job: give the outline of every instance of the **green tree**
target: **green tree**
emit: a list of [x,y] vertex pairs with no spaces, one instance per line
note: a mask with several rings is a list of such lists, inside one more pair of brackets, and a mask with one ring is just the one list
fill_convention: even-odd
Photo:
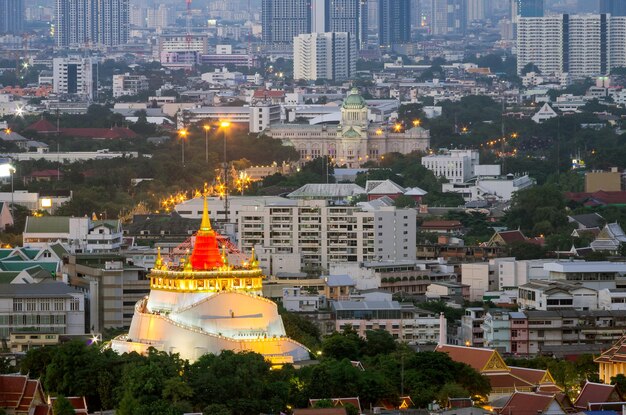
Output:
[[381,354],[394,352],[397,348],[398,344],[389,332],[385,330],[380,329],[376,330],[366,330],[366,342],[363,349],[363,354],[366,355],[372,356]]
[[394,206],[398,208],[412,208],[416,206],[416,201],[412,197],[403,195],[399,195],[394,201]]
[[55,399],[53,406],[53,415],[74,415],[76,411],[68,399],[61,395]]
[[623,374],[618,374],[615,376],[611,377],[610,382],[612,385],[616,385],[617,388],[619,392],[623,394],[626,389],[626,376]]
[[358,360],[362,349],[365,344],[364,340],[360,337],[356,331],[347,328],[342,334],[337,332],[325,337],[322,341],[322,348],[323,356],[340,360],[346,358],[350,360]]
[[545,257],[545,251],[540,245],[532,243],[521,241],[512,243],[509,247],[510,255],[514,257],[519,260],[539,259]]
[[203,410],[203,415],[232,415],[232,412],[226,405],[222,404],[208,404]]

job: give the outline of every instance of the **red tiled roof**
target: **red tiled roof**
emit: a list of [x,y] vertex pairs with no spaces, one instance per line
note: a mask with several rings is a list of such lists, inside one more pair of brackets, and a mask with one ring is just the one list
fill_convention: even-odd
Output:
[[440,352],[447,353],[452,360],[466,364],[480,372],[491,358],[495,352],[495,351],[491,349],[470,347],[449,345],[440,345],[434,350]]
[[[87,415],[88,411],[86,401],[84,397],[68,397],[66,398],[73,407],[75,411],[76,415]],[[49,397],[50,406],[53,405],[56,399],[55,397]]]
[[30,172],[32,173],[26,176],[29,177],[56,177],[60,174],[62,177],[62,172],[61,174],[58,170],[52,169],[48,169],[46,170],[41,170]]
[[[29,409],[35,397],[39,384],[39,380],[28,380],[25,387],[24,392],[17,407],[17,411],[24,411],[28,412]],[[43,398],[43,396],[40,397]]]
[[341,407],[335,407],[333,408],[312,408],[298,409],[294,409],[293,415],[346,415],[347,413],[345,408]]
[[274,90],[258,89],[254,91],[253,97],[256,98],[282,98],[285,96],[285,92],[281,90]]
[[554,396],[523,392],[515,392],[509,399],[505,405],[499,411],[500,414],[511,415],[524,415],[544,413],[544,412],[555,399]]
[[597,358],[594,359],[594,362],[598,363],[603,362],[622,362],[626,361],[626,336],[623,336],[610,348],[604,352]]
[[484,374],[488,379],[492,388],[530,388],[534,384],[523,379],[513,375],[510,373],[506,372],[490,373],[488,372]]
[[592,192],[594,193],[580,192],[566,192],[564,195],[566,199],[580,203],[584,203],[587,205],[599,205],[622,204],[626,204],[626,191],[602,191]]
[[614,402],[618,402],[623,400],[616,389],[615,385],[600,384],[587,381],[584,386],[574,404],[575,407],[580,408],[587,409],[589,403]]
[[[330,398],[330,399],[334,406],[338,407],[342,407],[346,405],[346,404],[350,404],[354,406],[358,409],[359,413],[361,413],[361,407],[359,397],[347,397],[345,398]],[[315,403],[324,399],[308,399],[311,406],[315,406]]]
[[57,132],[57,127],[49,121],[43,118],[42,118],[37,121],[33,123],[26,128],[26,131],[34,131],[40,133],[52,133]]
[[462,225],[460,221],[454,220],[442,220],[440,221],[426,221],[422,223],[421,228],[443,228],[447,229],[452,228],[462,228]]
[[529,382],[534,385],[539,385],[544,377],[546,376],[548,370],[533,369],[529,368],[517,367],[513,367],[509,366],[512,374],[516,376]]
[[51,410],[50,406],[46,405],[38,405],[37,407],[36,405],[33,415],[49,415],[51,414]]
[[508,231],[503,231],[498,233],[501,238],[508,244],[516,242],[526,242],[526,238],[522,232],[518,230],[512,230]]
[[137,134],[133,131],[127,128],[114,127],[112,128],[65,128],[61,129],[61,134],[68,136],[84,138],[115,139],[136,138]]
[[17,408],[23,396],[28,380],[27,376],[17,375],[2,375],[0,378],[0,408],[10,408],[12,409]]

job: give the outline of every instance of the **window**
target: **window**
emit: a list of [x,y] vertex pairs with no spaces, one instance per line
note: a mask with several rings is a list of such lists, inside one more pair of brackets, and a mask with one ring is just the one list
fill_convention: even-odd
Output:
[[79,311],[80,309],[80,303],[79,299],[75,298],[73,298],[70,303],[70,310],[73,311]]
[[22,299],[14,299],[13,302],[13,311],[23,311],[23,304]]

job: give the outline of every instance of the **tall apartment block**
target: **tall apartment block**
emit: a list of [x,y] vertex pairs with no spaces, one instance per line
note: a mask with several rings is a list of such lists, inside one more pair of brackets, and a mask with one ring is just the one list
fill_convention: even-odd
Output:
[[543,74],[555,74],[568,73],[573,79],[607,74],[611,68],[626,66],[626,17],[601,14],[570,15],[566,14],[541,17],[519,17],[517,46],[518,56],[517,68],[519,75],[527,64],[534,63]]
[[319,79],[336,80],[346,80],[354,76],[356,72],[357,50],[357,43],[349,32],[328,32],[322,33],[301,34],[294,39],[294,79],[301,80],[315,80]]
[[626,16],[626,0],[600,0],[600,13],[605,13],[610,14],[613,16]]
[[378,26],[379,32],[379,44],[382,46],[390,46],[409,42],[411,38],[411,0],[379,0],[378,15],[379,22]]
[[266,44],[276,44],[291,45],[296,37],[302,34],[315,33],[340,32],[349,32],[359,47],[366,42],[368,23],[368,0],[262,0],[262,27],[263,39]]
[[0,34],[18,34],[22,33],[24,24],[24,0],[2,0],[0,3]]
[[129,0],[56,0],[56,17],[57,25],[55,29],[55,42],[57,47],[85,46],[89,45],[108,46],[114,46],[127,43],[129,35],[130,17]]

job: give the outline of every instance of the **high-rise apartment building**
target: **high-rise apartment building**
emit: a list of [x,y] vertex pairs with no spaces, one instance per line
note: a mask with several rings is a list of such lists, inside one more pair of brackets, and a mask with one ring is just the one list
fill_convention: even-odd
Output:
[[626,16],[626,0],[600,0],[600,13],[605,13],[610,14],[613,16]]
[[129,0],[56,0],[56,17],[57,25],[55,29],[55,42],[57,47],[96,45],[101,46],[114,46],[127,43],[129,34],[130,18]]
[[555,74],[568,73],[573,79],[607,74],[611,68],[626,66],[626,17],[600,14],[569,15],[565,14],[534,18],[519,18],[517,47],[518,55],[518,73],[521,74],[525,66],[532,62],[543,74]]
[[378,15],[379,42],[381,46],[390,46],[409,42],[411,38],[411,0],[379,0]]
[[323,200],[300,200],[277,205],[270,205],[258,207],[243,206],[239,213],[239,248],[246,252],[259,245],[277,254],[300,254],[303,265],[310,265],[328,269],[330,263],[345,262],[362,262],[382,260],[403,260],[415,258],[416,211],[412,209],[398,209],[394,207],[382,207],[376,210],[365,210],[359,207],[333,205]]
[[57,94],[78,95],[93,101],[97,94],[97,63],[90,58],[69,57],[67,58],[53,58],[53,91]]
[[356,73],[357,45],[355,40],[349,32],[328,32],[322,33],[301,34],[294,39],[294,79],[301,80],[315,80],[319,79],[336,80],[343,80],[350,79]]
[[368,26],[368,4],[367,0],[311,0],[312,18],[312,23],[311,32],[315,33],[336,32],[346,32],[351,34],[361,49],[362,43],[366,41]]
[[2,0],[0,3],[0,34],[19,34],[23,32],[24,18],[24,0]]
[[301,34],[335,32],[347,32],[355,39],[359,47],[366,42],[368,26],[368,0],[263,0],[262,7],[262,30],[264,42],[268,44],[280,44],[289,45],[293,43],[295,37]]
[[311,32],[312,24],[312,13],[311,0],[262,0],[262,34],[264,43],[269,44],[276,44],[291,45],[295,37],[301,34]]
[[485,10],[486,4],[486,0],[467,0],[467,20],[468,22],[484,20],[486,16]]
[[517,14],[521,17],[544,17],[544,0],[512,0],[516,3],[517,7],[516,6]]
[[467,0],[432,0],[431,34],[436,35],[457,35],[465,32],[467,20],[467,10],[468,4]]

